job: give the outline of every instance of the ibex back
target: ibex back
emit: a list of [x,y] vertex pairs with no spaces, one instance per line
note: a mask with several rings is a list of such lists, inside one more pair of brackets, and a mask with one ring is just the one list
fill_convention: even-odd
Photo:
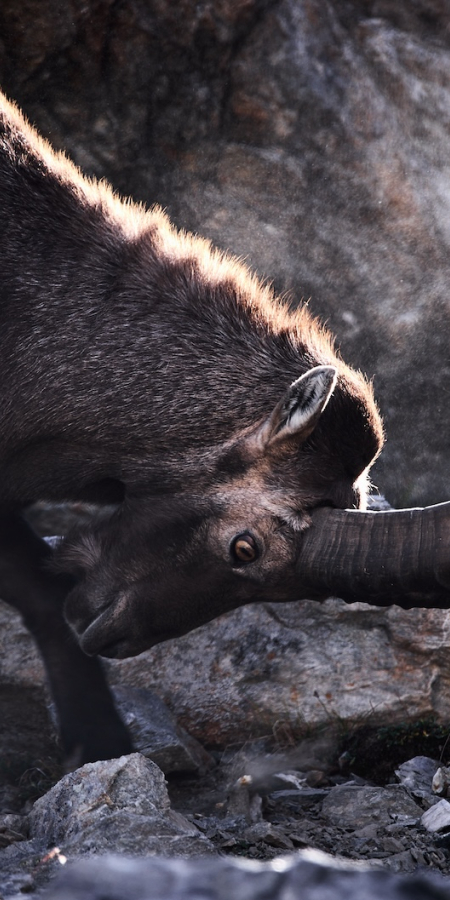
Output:
[[[194,627],[228,609],[259,598],[285,599],[302,594],[289,575],[296,553],[295,535],[308,528],[310,512],[317,506],[358,507],[364,504],[367,470],[382,445],[382,428],[369,383],[339,360],[329,337],[304,308],[291,312],[236,260],[211,248],[203,239],[176,232],[160,209],[147,210],[117,198],[105,184],[87,180],[69,160],[51,150],[10,103],[0,99],[0,244],[1,248],[0,373],[2,388],[0,420],[0,596],[20,610],[41,647],[58,708],[64,748],[80,762],[129,750],[129,738],[117,717],[94,654],[125,657]],[[48,570],[49,550],[21,519],[22,510],[37,499],[56,500],[82,499],[118,503],[117,512],[100,526],[71,537],[61,552],[62,574]]]

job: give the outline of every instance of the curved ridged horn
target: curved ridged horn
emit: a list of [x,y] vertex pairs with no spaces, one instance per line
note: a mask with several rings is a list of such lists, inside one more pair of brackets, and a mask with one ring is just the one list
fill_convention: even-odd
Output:
[[398,605],[404,608],[423,607],[450,608],[450,502],[422,508],[369,512],[320,508],[312,512],[312,525],[302,536],[300,553],[296,565],[303,586],[311,587],[311,596],[337,596],[348,602],[362,601],[379,606]]

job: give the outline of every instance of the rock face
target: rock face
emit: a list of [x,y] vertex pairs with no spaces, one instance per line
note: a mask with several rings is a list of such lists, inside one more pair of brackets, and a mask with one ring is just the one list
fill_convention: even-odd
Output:
[[[274,733],[283,744],[325,729],[330,736],[362,724],[384,725],[430,717],[450,721],[450,666],[448,650],[450,613],[438,610],[379,609],[362,604],[347,605],[333,598],[322,604],[307,602],[257,605],[239,609],[179,639],[165,643],[133,659],[105,663],[111,684],[118,689],[122,712],[131,725],[137,747],[169,771],[208,767],[208,758],[181,733],[146,692],[153,691],[166,701],[179,723],[203,745],[221,747]],[[0,673],[0,708],[14,713],[15,728],[5,730],[3,752],[12,755],[35,753],[34,760],[55,750],[53,731],[45,707],[44,675],[31,639],[24,630],[16,613],[0,603],[3,645]]]
[[448,299],[450,220],[448,133],[450,118],[450,11],[437,0],[334,0],[325,4],[316,0],[261,0],[166,3],[162,2],[74,0],[63,7],[57,0],[4,0],[0,12],[0,82],[58,147],[64,147],[88,171],[109,178],[117,189],[149,203],[161,202],[180,226],[195,229],[242,256],[296,300],[311,298],[312,309],[327,319],[347,360],[372,375],[387,429],[388,444],[375,472],[375,480],[397,507],[447,499],[450,470],[445,424],[450,412],[448,345],[450,328]]
[[349,728],[365,723],[386,724],[431,716],[450,721],[450,672],[448,656],[449,613],[436,610],[400,610],[397,606],[384,610],[362,604],[347,605],[331,598],[322,605],[311,601],[288,604],[268,604],[246,607],[229,614],[182,638],[156,647],[137,658],[106,664],[112,681],[146,686],[161,694],[185,728],[202,743],[221,746],[273,733],[273,729],[298,737],[311,730]]

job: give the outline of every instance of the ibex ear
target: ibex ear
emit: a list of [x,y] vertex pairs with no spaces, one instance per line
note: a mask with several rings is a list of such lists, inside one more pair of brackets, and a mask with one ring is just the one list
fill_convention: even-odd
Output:
[[269,446],[287,438],[294,437],[300,441],[304,441],[312,432],[336,385],[337,375],[335,367],[323,365],[312,368],[291,384],[285,395],[277,405],[269,418],[262,427],[260,434],[260,438],[265,445]]

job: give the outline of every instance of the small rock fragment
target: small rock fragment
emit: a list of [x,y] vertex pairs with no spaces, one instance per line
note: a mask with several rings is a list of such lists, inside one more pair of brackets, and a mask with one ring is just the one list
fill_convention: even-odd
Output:
[[281,850],[290,851],[294,850],[294,844],[283,828],[279,827],[268,822],[260,822],[246,829],[244,833],[244,838],[251,843],[256,843],[262,841],[270,846],[278,848]]
[[421,818],[421,823],[428,831],[441,833],[450,829],[450,804],[447,800],[443,799],[425,812]]
[[329,785],[328,777],[324,771],[317,769],[312,769],[306,773],[306,785],[311,788],[322,787]]
[[370,824],[388,825],[394,822],[405,822],[412,818],[418,820],[420,810],[415,803],[402,787],[394,785],[389,785],[384,788],[377,787],[350,785],[341,785],[333,788],[323,802],[322,811],[331,822],[356,830]]
[[295,788],[299,790],[303,788],[305,784],[306,780],[305,776],[298,773],[290,772],[283,773],[275,773],[273,777],[281,782],[282,785],[286,784]]
[[0,815],[0,848],[3,848],[13,843],[23,841],[28,837],[28,825],[26,816],[7,814]]
[[376,839],[379,830],[377,825],[373,823],[364,826],[360,828],[355,831],[355,836],[362,838],[366,840]]
[[448,797],[450,792],[450,768],[442,766],[437,769],[432,780],[432,789],[434,793],[444,797]]
[[306,787],[299,790],[284,790],[274,791],[268,795],[269,800],[275,803],[280,802],[289,801],[299,807],[306,807],[311,806],[325,799],[329,793],[329,789],[323,788],[312,788]]
[[180,726],[163,701],[153,692],[143,688],[115,687],[113,691],[117,706],[131,734],[135,748],[143,755],[152,760],[166,774],[177,772],[203,772],[214,766],[214,761],[200,743],[190,735]]
[[395,771],[395,773],[401,784],[408,792],[412,796],[426,800],[430,803],[435,803],[435,797],[433,797],[432,781],[437,769],[439,768],[439,761],[423,756],[417,756],[401,764]]
[[248,823],[255,823],[260,821],[262,817],[261,812],[261,796],[253,789],[253,778],[249,775],[243,775],[232,785],[228,796],[227,811],[229,816],[243,816]]

